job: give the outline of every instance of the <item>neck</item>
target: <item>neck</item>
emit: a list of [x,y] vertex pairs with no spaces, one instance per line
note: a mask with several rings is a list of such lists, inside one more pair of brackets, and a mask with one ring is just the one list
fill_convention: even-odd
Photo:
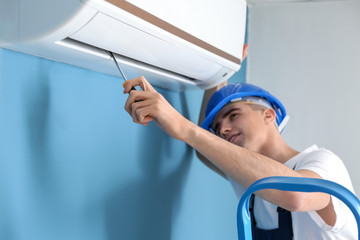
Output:
[[260,149],[259,153],[270,158],[283,164],[290,159],[298,154],[299,152],[292,148],[286,143],[278,131],[274,134],[272,134],[269,140],[266,145],[265,145]]

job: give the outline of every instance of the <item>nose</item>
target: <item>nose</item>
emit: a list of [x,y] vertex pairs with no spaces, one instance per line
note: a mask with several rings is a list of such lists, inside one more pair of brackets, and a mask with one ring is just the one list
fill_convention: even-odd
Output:
[[225,138],[228,133],[231,132],[232,128],[230,124],[224,123],[223,123],[219,126],[218,131],[218,135],[223,138]]

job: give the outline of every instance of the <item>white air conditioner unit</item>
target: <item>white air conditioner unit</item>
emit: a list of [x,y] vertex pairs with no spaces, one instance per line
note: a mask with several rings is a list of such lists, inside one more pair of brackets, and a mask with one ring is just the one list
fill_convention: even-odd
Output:
[[115,0],[0,0],[0,47],[35,55],[77,66],[112,75],[121,76],[107,51],[112,51],[128,78],[134,78],[143,75],[153,84],[160,87],[175,90],[182,90],[196,88],[207,89],[224,81],[240,68],[246,21],[246,0],[199,0],[167,1],[157,0],[147,1],[133,0],[129,1]]

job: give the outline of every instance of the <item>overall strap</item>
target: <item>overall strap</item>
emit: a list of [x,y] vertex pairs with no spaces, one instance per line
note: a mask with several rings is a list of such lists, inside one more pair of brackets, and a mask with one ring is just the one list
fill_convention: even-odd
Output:
[[[288,229],[290,232],[292,238],[293,236],[293,232],[292,219],[291,212],[287,210],[280,207],[277,207],[278,217],[278,229]],[[257,229],[257,225],[256,220],[254,214],[254,204],[255,196],[253,193],[250,198],[249,206],[249,210],[251,218],[252,227]]]
[[291,236],[293,236],[292,216],[290,211],[287,210],[280,207],[277,208],[279,222],[278,224],[280,229],[289,229],[291,233]]
[[251,223],[253,227],[256,226],[257,226],[256,221],[254,215],[254,204],[255,194],[252,194],[250,198],[249,206],[249,210],[251,218]]

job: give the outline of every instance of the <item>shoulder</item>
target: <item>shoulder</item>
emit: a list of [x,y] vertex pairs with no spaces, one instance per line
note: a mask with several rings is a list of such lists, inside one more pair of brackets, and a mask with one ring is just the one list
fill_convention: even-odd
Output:
[[352,186],[349,174],[343,162],[340,157],[331,151],[325,148],[318,148],[317,146],[313,146],[310,150],[306,150],[302,157],[297,160],[296,165],[296,170],[304,169],[313,171],[320,175],[324,179],[336,182],[349,188],[352,189]]
[[299,154],[300,156],[296,164],[296,169],[302,168],[308,165],[317,165],[319,164],[323,166],[342,165],[343,165],[343,163],[339,156],[336,155],[336,154],[329,150],[325,148],[319,148],[315,145],[305,150]]
[[327,149],[323,148],[319,148],[315,145],[305,150],[299,154],[300,158],[296,161],[296,165],[295,169],[298,170],[302,169],[314,171],[318,174],[324,179],[330,180],[334,181],[338,176],[339,170],[343,175],[343,171],[347,171],[341,159],[335,154],[331,151]]

